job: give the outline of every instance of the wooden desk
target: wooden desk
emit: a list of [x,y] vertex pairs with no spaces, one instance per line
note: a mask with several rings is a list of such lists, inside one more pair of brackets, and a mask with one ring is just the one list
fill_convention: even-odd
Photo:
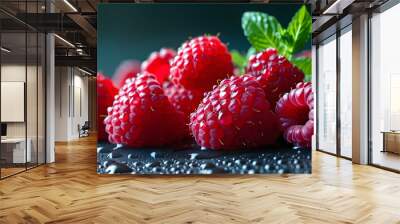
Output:
[[400,154],[400,131],[384,131],[380,133],[384,134],[383,135],[383,148],[382,152],[390,152],[398,154]]

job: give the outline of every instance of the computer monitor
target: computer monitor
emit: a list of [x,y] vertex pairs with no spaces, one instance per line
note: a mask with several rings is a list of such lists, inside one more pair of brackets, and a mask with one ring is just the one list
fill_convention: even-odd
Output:
[[2,138],[3,136],[7,136],[7,124],[3,123],[1,123],[1,134]]

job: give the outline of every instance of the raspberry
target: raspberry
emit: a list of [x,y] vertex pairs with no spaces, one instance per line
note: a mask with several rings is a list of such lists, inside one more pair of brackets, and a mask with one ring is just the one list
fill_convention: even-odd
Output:
[[233,74],[233,65],[231,56],[225,44],[223,44],[217,36],[201,36],[186,42],[182,45],[178,51],[177,55],[172,62],[171,67],[170,78],[173,83],[181,85],[190,90],[195,89],[201,92],[209,91],[217,82]]
[[282,127],[284,131],[284,137],[288,142],[300,147],[310,148],[312,136],[314,132],[314,119],[313,115],[314,109],[314,103],[312,90],[312,86],[310,82],[304,83],[301,82],[297,84],[296,88],[287,93],[277,102],[276,107],[276,113],[279,117]]
[[176,53],[174,50],[166,48],[162,48],[159,52],[153,52],[146,61],[143,62],[141,66],[142,71],[151,73],[155,75],[160,83],[167,81],[170,73],[170,61],[175,57]]
[[[200,92],[185,89],[184,87],[180,85],[176,85],[170,82],[165,82],[163,86],[166,95],[176,110],[182,114],[184,121],[185,119],[185,124],[188,124],[189,122],[190,113],[194,112],[200,102],[202,98],[202,96]],[[187,136],[191,135],[190,134],[189,128],[186,128],[187,132]]]
[[107,107],[111,106],[113,103],[114,97],[118,92],[118,90],[110,79],[105,77],[103,74],[99,73],[97,75],[97,116],[98,136],[98,140],[107,140],[108,137],[105,131],[104,119],[107,115]]
[[282,95],[290,90],[290,89],[295,87],[297,83],[303,81],[304,77],[304,73],[296,67],[289,62],[285,57],[278,55],[277,50],[270,48],[251,56],[248,61],[247,72],[251,75],[257,77],[264,89],[266,94],[267,98],[274,108],[276,103]]
[[216,87],[212,91],[207,93],[195,112],[191,114],[190,121],[190,127],[193,135],[196,141],[200,146],[213,149],[236,149],[251,148],[275,143],[276,139],[280,135],[279,122],[278,118],[271,109],[270,104],[265,97],[265,93],[255,78],[251,76],[245,75],[243,76],[233,76],[224,80]]
[[116,70],[116,71],[113,76],[114,83],[116,83],[120,89],[123,85],[124,85],[126,80],[130,78],[136,77],[137,75],[140,71],[140,64],[138,61],[134,60],[126,60],[121,63]]
[[181,117],[176,111],[165,95],[161,86],[154,75],[148,73],[138,74],[137,78],[128,79],[125,84],[114,99],[113,106],[108,108],[108,115],[105,120],[106,130],[109,135],[109,142],[123,144],[133,147],[150,147],[163,146],[174,142],[180,139],[183,135],[184,123]]

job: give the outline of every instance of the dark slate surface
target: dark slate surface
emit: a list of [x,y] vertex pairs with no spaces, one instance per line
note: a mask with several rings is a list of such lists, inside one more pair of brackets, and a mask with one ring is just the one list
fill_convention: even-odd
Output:
[[142,175],[155,174],[181,175],[188,174],[267,174],[300,173],[307,174],[311,173],[311,149],[293,148],[287,145],[277,146],[267,148],[242,151],[220,151],[205,149],[200,149],[195,143],[189,143],[178,146],[173,146],[166,148],[131,148],[99,141],[98,145],[97,164],[98,164],[97,171],[100,174],[138,174]]

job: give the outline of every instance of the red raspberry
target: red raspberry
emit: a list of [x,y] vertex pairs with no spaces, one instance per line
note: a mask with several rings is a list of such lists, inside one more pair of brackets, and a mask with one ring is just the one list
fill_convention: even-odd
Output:
[[130,78],[136,77],[139,72],[140,74],[140,62],[139,62],[135,60],[126,60],[121,63],[116,70],[116,71],[113,76],[113,80],[118,86],[120,88],[124,85],[126,80]]
[[246,75],[242,76],[233,76],[228,79],[223,80],[219,85],[206,95],[195,112],[191,114],[190,121],[190,127],[193,135],[196,141],[200,146],[213,149],[239,149],[256,147],[274,143],[280,134],[279,123],[278,118],[271,109],[270,104],[265,97],[265,93],[255,78],[251,76]]
[[177,55],[172,62],[171,67],[170,79],[171,79],[173,83],[181,85],[188,89],[195,89],[201,92],[203,92],[211,90],[213,85],[217,84],[218,80],[221,80],[233,74],[233,69],[232,58],[226,46],[222,43],[218,37],[214,36],[200,36],[184,43],[180,48]]
[[312,86],[310,82],[304,83],[301,82],[297,84],[296,88],[287,93],[277,102],[276,107],[276,113],[280,119],[281,125],[284,131],[284,137],[288,142],[292,143],[297,146],[302,147],[310,148],[312,136],[314,132],[314,103],[312,90]]
[[146,73],[138,75],[136,78],[128,79],[113,102],[113,106],[108,108],[108,115],[105,120],[106,130],[109,135],[109,142],[124,144],[134,147],[150,147],[163,146],[174,142],[178,140],[182,137],[184,128],[184,123],[181,117],[176,111],[165,95],[163,90],[160,84],[152,74]]
[[153,52],[146,61],[143,62],[141,66],[142,71],[151,73],[155,75],[160,83],[167,81],[170,73],[170,61],[175,57],[176,53],[174,50],[166,48],[162,48],[159,52]]
[[[189,121],[190,113],[194,112],[199,104],[202,98],[202,94],[196,91],[188,90],[184,88],[184,87],[180,85],[176,85],[170,82],[165,82],[163,86],[164,87],[164,91],[166,95],[176,110],[180,112],[182,115],[186,125],[187,123],[188,125]],[[189,128],[187,128],[187,136],[191,135],[190,134]]]
[[107,140],[108,137],[105,131],[104,119],[107,115],[107,107],[111,106],[113,103],[114,97],[118,92],[118,90],[110,79],[105,77],[103,74],[99,73],[97,75],[97,116],[98,136],[98,140]]
[[247,72],[251,75],[257,77],[264,89],[268,100],[269,100],[273,107],[282,95],[290,90],[290,89],[295,87],[297,83],[303,81],[304,77],[304,73],[296,67],[289,62],[285,57],[278,55],[277,50],[273,49],[267,49],[259,53],[250,57],[247,68]]

